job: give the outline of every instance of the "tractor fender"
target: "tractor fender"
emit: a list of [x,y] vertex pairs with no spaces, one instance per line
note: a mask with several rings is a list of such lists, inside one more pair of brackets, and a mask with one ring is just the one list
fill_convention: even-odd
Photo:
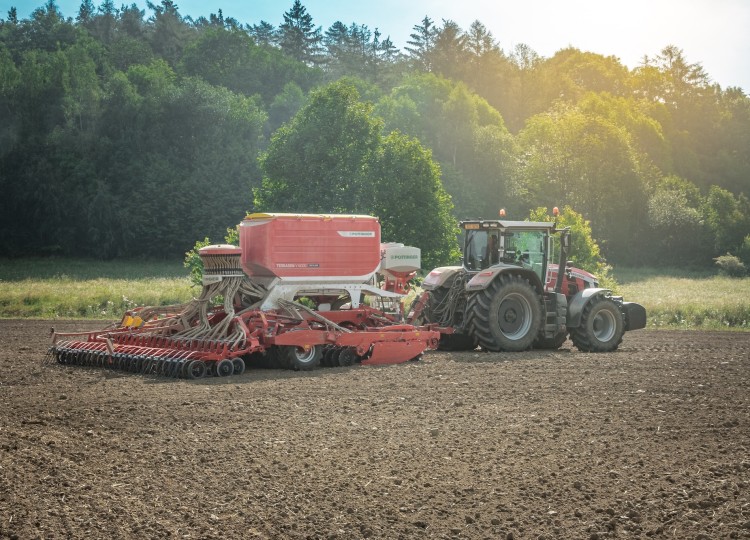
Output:
[[430,291],[437,289],[443,286],[457,274],[465,271],[462,266],[447,266],[445,267],[439,267],[432,270],[425,278],[422,284],[423,290]]
[[568,303],[568,311],[566,324],[568,328],[575,328],[580,326],[582,313],[585,307],[591,300],[600,295],[610,296],[612,292],[608,289],[600,288],[588,288],[577,293]]
[[540,294],[543,293],[543,286],[537,274],[532,270],[513,265],[498,264],[476,274],[470,279],[466,285],[466,292],[473,293],[485,289],[501,274],[513,274],[518,275],[527,280]]

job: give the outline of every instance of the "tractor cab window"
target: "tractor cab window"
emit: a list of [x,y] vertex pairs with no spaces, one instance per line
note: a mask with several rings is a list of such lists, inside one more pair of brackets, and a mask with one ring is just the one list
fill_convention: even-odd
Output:
[[482,270],[500,262],[500,248],[501,244],[500,231],[496,230],[489,231],[483,230],[468,230],[465,238],[464,263],[468,270]]
[[515,264],[534,271],[544,283],[545,262],[546,258],[545,256],[547,240],[547,233],[543,231],[519,231],[505,231],[503,234],[503,246],[501,262],[508,264]]

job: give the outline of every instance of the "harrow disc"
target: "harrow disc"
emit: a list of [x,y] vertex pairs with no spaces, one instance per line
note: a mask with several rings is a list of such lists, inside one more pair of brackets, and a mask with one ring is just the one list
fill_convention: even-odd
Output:
[[341,347],[338,347],[334,348],[329,361],[331,367],[337,367],[340,365],[339,362],[339,358],[344,349]]

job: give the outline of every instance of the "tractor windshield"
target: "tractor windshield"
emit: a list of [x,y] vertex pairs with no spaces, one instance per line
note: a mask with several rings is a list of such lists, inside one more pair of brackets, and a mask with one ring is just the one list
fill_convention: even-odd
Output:
[[542,282],[544,282],[546,270],[546,256],[547,232],[538,230],[515,230],[503,232],[503,246],[502,261],[509,264],[518,264],[526,268],[533,270],[539,277]]

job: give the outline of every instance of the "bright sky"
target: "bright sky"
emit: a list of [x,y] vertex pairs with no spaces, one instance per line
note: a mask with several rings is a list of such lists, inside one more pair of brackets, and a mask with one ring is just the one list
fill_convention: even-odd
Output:
[[[605,55],[614,55],[630,68],[636,67],[645,55],[653,57],[668,44],[682,48],[688,62],[701,64],[712,79],[723,87],[739,86],[750,95],[750,0],[561,0],[373,0],[368,2],[347,0],[301,0],[314,22],[325,30],[334,22],[365,24],[371,29],[379,28],[384,37],[390,36],[396,46],[403,49],[413,28],[427,15],[439,25],[443,19],[452,19],[465,29],[477,18],[491,31],[502,49],[507,52],[520,43],[525,43],[542,56],[551,57],[557,50],[569,46]],[[282,15],[293,5],[293,0],[174,0],[182,14],[197,18],[222,9],[224,17],[233,17],[243,24],[254,24],[263,19],[277,27],[282,21]],[[4,18],[10,6],[17,6],[19,17],[26,18],[46,0],[0,0],[0,13]],[[56,0],[65,17],[75,17],[81,0]],[[115,0],[115,4],[131,4],[134,0]],[[146,0],[135,0],[136,4],[145,9]]]

